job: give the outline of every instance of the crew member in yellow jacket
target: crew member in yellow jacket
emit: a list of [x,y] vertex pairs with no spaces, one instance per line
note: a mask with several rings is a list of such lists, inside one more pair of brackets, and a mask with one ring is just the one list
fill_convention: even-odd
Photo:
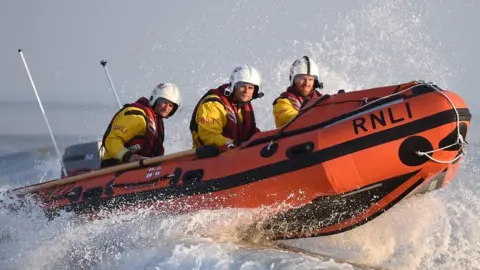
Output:
[[177,86],[171,83],[162,83],[155,87],[152,92],[149,99],[142,97],[132,104],[127,104],[119,111],[114,115],[103,137],[103,145],[105,152],[102,158],[102,167],[112,166],[117,164],[137,161],[149,157],[161,156],[165,152],[163,144],[164,140],[164,127],[163,118],[167,118],[173,115],[181,105],[181,97]]
[[219,147],[226,146],[232,148],[249,139],[259,130],[256,125],[253,107],[251,101],[264,95],[260,89],[261,79],[259,72],[253,67],[246,65],[241,65],[234,69],[232,73],[228,84],[224,84],[215,89],[209,90],[200,100],[193,111],[190,123],[190,128],[194,148],[204,145],[214,145]]
[[290,74],[289,78],[290,82],[290,86],[273,102],[273,111],[276,128],[283,126],[296,116],[303,104],[313,97],[320,97],[321,95],[318,90],[323,88],[323,83],[320,81],[318,67],[314,61],[305,56],[294,61],[290,69]]

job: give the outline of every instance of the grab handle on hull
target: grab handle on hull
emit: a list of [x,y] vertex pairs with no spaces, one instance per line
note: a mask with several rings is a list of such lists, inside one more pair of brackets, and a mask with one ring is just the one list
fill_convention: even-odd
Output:
[[299,156],[312,153],[314,149],[314,143],[312,142],[308,142],[293,146],[287,149],[286,153],[287,157],[291,159],[296,157]]

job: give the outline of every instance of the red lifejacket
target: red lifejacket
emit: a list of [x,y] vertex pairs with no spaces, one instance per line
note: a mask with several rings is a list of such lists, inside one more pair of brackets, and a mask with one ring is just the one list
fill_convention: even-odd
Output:
[[129,149],[132,153],[147,157],[163,156],[165,151],[163,146],[164,138],[164,128],[163,119],[155,114],[150,106],[147,98],[143,97],[131,104],[125,104],[123,108],[114,115],[103,137],[103,145],[109,132],[110,132],[113,119],[127,107],[135,107],[141,109],[143,113],[136,110],[125,112],[125,115],[140,115],[144,117],[146,122],[146,131],[145,135],[137,135],[123,145]]
[[292,104],[295,110],[299,111],[303,104],[309,100],[309,99],[314,98],[321,97],[322,95],[317,90],[313,90],[308,97],[303,97],[300,95],[298,93],[291,85],[290,87],[288,87],[286,91],[280,94],[278,98],[274,100],[273,105],[275,105],[278,99],[284,98],[288,98]]
[[[246,141],[252,137],[259,130],[256,125],[253,107],[250,102],[239,104],[233,103],[231,97],[225,96],[224,91],[228,86],[228,84],[224,84],[216,89],[209,90],[200,100],[196,105],[193,112],[190,123],[190,130],[198,133],[198,125],[195,120],[198,108],[203,103],[215,101],[219,102],[224,106],[227,113],[227,123],[222,132],[223,136],[238,142]],[[238,121],[239,117],[238,112],[239,107],[241,106],[243,122]],[[212,94],[217,96],[215,97],[206,98],[207,96]]]

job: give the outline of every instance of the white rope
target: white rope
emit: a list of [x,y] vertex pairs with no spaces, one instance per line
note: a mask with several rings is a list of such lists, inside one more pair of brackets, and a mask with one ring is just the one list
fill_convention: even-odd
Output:
[[373,104],[385,99],[395,96],[400,95],[400,94],[408,91],[414,88],[423,85],[427,85],[428,87],[428,84],[421,82],[421,83],[414,85],[403,90],[399,92],[394,93],[383,97],[381,97],[370,102],[368,102],[368,98],[363,98],[362,100],[365,104],[354,110],[352,112],[358,111],[367,106],[371,106],[371,104]]
[[[361,110],[365,107],[378,102],[385,99],[395,96],[399,95],[421,85],[425,85],[429,86],[427,84],[423,82],[419,82],[419,84],[414,85],[407,88],[399,92],[394,93],[383,97],[378,98],[370,102],[368,102],[368,98],[366,97],[362,98],[361,101],[363,105],[351,111],[352,112],[361,111],[357,114],[354,114],[346,118],[340,120],[324,127],[324,128],[335,125],[342,122],[356,117],[360,114],[364,114],[370,111],[376,110],[382,107],[375,107],[369,110],[363,111]],[[390,105],[395,101],[392,101],[392,102],[384,104],[381,106],[386,106]]]
[[[439,93],[446,98],[451,105],[455,113],[456,117],[456,122],[457,138],[456,142],[453,143],[444,147],[425,152],[421,151],[416,151],[415,153],[420,156],[426,156],[431,160],[438,163],[444,164],[448,164],[454,162],[467,153],[465,147],[467,144],[464,139],[460,131],[460,119],[458,111],[451,99],[445,94],[444,94],[442,90],[432,83],[428,83],[427,85],[435,90]],[[460,150],[461,150],[460,154],[453,159],[452,160],[444,161],[433,158],[432,154],[439,151],[449,148],[456,145],[460,145]]]

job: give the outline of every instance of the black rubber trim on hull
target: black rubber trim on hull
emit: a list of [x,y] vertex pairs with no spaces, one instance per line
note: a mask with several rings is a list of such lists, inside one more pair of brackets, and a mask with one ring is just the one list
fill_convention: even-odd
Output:
[[[307,236],[309,237],[313,237],[326,236],[340,233],[345,232],[360,226],[374,219],[382,214],[391,208],[395,205],[402,200],[411,192],[417,187],[423,183],[424,179],[420,179],[400,196],[396,198],[390,203],[385,207],[376,212],[367,218],[362,220],[359,222],[351,226],[340,229],[335,231],[331,231],[326,233],[312,233]],[[272,238],[272,240],[290,239],[299,238],[297,237],[281,237],[277,238]]]
[[[99,200],[95,207],[100,206],[110,208],[120,207],[122,205],[160,201],[178,197],[189,196],[224,190],[256,182],[272,177],[306,168],[343,156],[403,138],[456,121],[456,116],[453,110],[447,110],[400,126],[368,135],[327,148],[309,154],[303,155],[297,158],[284,160],[276,163],[216,179],[208,179],[192,185],[186,185],[163,188],[130,194],[123,195],[106,198]],[[80,211],[84,208],[88,209],[90,206],[82,202],[67,207]],[[468,109],[464,109],[460,115],[461,121],[470,120],[470,115]]]
[[420,179],[414,183],[403,193],[398,197],[394,199],[383,208],[364,219],[348,227],[326,233],[315,233],[315,231],[333,226],[346,221],[359,215],[380,201],[393,192],[400,186],[416,175],[420,170],[415,171],[378,182],[369,187],[365,187],[356,192],[351,195],[347,194],[343,194],[319,197],[310,204],[284,212],[270,219],[262,224],[262,228],[267,231],[267,235],[273,240],[289,239],[330,235],[346,231],[354,228],[371,220],[397,203],[422,183],[424,180]]

